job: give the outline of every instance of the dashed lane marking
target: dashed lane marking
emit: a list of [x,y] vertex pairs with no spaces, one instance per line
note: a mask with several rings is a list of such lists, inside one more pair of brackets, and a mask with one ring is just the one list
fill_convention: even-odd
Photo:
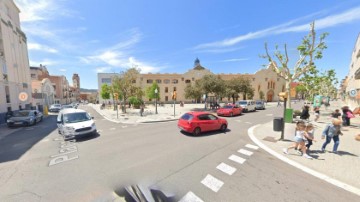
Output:
[[242,164],[247,160],[236,155],[232,155],[227,159],[229,159],[240,164]]
[[218,192],[223,185],[225,183],[212,176],[208,174],[201,182],[201,183],[210,189],[215,192]]
[[216,168],[229,175],[232,175],[235,171],[236,173],[236,168],[230,166],[224,163],[220,163],[222,164],[219,164]]
[[245,155],[250,156],[254,153],[252,152],[244,149],[240,149],[239,151],[238,149],[238,152]]
[[244,146],[251,149],[258,150],[259,148],[259,147],[254,145],[248,144]]
[[198,197],[192,192],[191,191],[187,193],[179,202],[204,202],[203,200]]

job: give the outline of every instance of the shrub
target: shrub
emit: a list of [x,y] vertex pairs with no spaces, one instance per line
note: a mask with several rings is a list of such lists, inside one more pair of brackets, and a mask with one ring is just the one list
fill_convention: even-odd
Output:
[[141,104],[144,102],[140,99],[136,97],[131,97],[129,98],[129,102],[132,106],[133,104],[133,107],[139,109]]

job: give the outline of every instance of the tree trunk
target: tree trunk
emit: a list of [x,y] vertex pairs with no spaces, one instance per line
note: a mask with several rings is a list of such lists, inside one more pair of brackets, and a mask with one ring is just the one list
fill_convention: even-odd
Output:
[[288,80],[290,81],[286,81],[285,88],[286,88],[285,90],[288,94],[287,100],[287,104],[286,108],[291,108],[291,93],[290,95],[291,90],[291,86],[292,80]]

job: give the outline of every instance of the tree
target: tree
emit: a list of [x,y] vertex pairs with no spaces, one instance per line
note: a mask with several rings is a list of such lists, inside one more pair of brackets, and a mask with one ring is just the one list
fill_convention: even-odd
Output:
[[109,87],[105,82],[103,85],[102,83],[101,89],[101,93],[100,91],[101,98],[106,100],[109,99],[110,99],[110,91],[111,93],[110,89],[110,85]]
[[265,95],[263,91],[260,90],[259,93],[260,99],[263,100],[265,99]]
[[203,91],[201,89],[200,85],[199,80],[197,80],[194,85],[189,84],[185,87],[184,92],[185,90],[185,98],[188,99],[200,100],[202,95],[203,95]]
[[251,100],[252,99],[254,95],[254,91],[256,91],[252,88],[251,81],[248,79],[241,79],[240,90],[240,94],[241,92],[243,96],[243,100],[246,100],[248,96]]
[[[132,96],[137,96],[137,97],[142,94],[141,89],[141,88],[136,86],[136,80],[139,74],[140,74],[140,70],[135,68],[131,68],[124,71],[122,71],[119,76],[115,76],[113,79],[113,88],[114,92],[119,92],[121,96],[123,99],[123,104],[125,105],[128,98]],[[124,105],[124,113],[126,113],[126,108]]]
[[220,76],[213,75],[209,74],[210,75],[204,75],[199,81],[200,88],[201,88],[204,93],[204,94],[208,95],[210,93],[214,93],[216,97],[221,97],[223,94],[225,90],[225,84],[224,80],[221,79]]
[[[322,58],[322,54],[323,50],[327,48],[324,40],[328,34],[326,33],[321,34],[318,42],[317,43],[315,28],[315,22],[310,24],[310,31],[307,36],[304,37],[301,44],[297,48],[300,54],[300,57],[295,64],[291,71],[288,65],[289,60],[286,43],[284,46],[284,54],[279,51],[276,45],[276,50],[273,57],[270,55],[268,50],[267,43],[265,43],[266,56],[262,56],[268,59],[269,63],[268,66],[276,72],[278,76],[284,78],[286,83],[285,86],[286,90],[288,93],[288,99],[290,99],[290,84],[294,81],[298,79],[306,72],[313,67],[315,68],[315,60]],[[287,102],[290,109],[291,107],[291,102]],[[279,63],[279,66],[275,60],[274,55],[276,58]]]
[[233,101],[233,104],[235,104],[235,99],[237,99],[239,97],[238,94],[241,93],[241,85],[244,83],[242,78],[240,77],[236,77],[238,78],[233,78],[230,80],[225,81],[225,96],[230,100],[231,97]]
[[[160,97],[160,92],[158,84],[154,81],[153,84],[146,89],[146,94],[149,99],[159,99]],[[156,95],[155,90],[156,89],[158,89],[158,93]]]

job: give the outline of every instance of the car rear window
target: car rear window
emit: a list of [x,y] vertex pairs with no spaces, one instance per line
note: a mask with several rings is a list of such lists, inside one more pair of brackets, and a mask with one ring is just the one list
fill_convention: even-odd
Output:
[[228,109],[232,109],[234,107],[230,105],[227,105],[222,108]]
[[240,101],[239,104],[242,105],[247,105],[247,102],[245,101]]
[[186,120],[192,120],[193,119],[193,115],[187,113],[185,114],[181,117],[181,119]]
[[262,101],[257,101],[256,104],[262,104]]

